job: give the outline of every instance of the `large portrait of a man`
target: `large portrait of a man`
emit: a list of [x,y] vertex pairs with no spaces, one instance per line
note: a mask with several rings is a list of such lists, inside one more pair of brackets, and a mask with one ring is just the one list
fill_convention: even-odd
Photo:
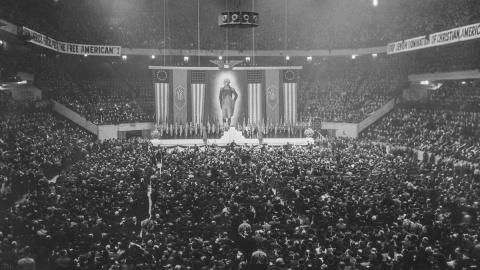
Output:
[[220,107],[222,111],[222,113],[223,123],[230,126],[232,124],[231,119],[234,114],[235,110],[235,104],[238,97],[238,95],[235,89],[236,88],[231,87],[230,84],[231,82],[229,78],[225,78],[223,83],[224,85],[220,90],[219,97]]

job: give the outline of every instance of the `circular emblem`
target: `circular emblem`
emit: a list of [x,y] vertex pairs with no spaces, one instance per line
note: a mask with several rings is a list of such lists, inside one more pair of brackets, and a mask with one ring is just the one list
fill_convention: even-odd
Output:
[[249,15],[248,14],[244,14],[243,17],[244,20],[247,21],[249,20]]
[[156,75],[158,80],[163,81],[167,79],[167,75],[168,76],[166,71],[165,70],[162,70],[158,71]]
[[285,79],[289,81],[293,80],[295,77],[295,73],[291,70],[287,70],[289,71],[286,71],[285,75]]
[[228,16],[227,15],[223,15],[222,17],[222,21],[225,22],[227,21]]
[[233,14],[232,16],[232,20],[236,21],[237,19],[238,21],[238,14]]
[[309,128],[305,130],[304,133],[307,138],[312,138],[315,132],[310,128]]
[[253,15],[253,21],[256,22],[257,22],[257,18],[258,20],[257,15]]
[[151,136],[153,139],[158,139],[162,136],[160,136],[160,132],[156,129],[152,131]]

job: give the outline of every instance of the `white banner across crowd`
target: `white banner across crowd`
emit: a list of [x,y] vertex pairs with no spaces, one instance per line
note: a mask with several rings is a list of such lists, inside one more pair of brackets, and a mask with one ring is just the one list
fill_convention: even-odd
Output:
[[453,43],[463,41],[480,38],[480,22],[475,24],[469,25],[444,31],[431,34],[428,36],[422,36],[409,39],[388,44],[387,49],[387,54],[392,54],[416,50],[426,48],[444,45]]
[[59,42],[58,51],[62,53],[73,54],[89,55],[100,56],[121,56],[121,46],[92,45],[78,44],[71,43],[67,43]]
[[49,49],[62,53],[69,54],[87,55],[100,56],[121,56],[121,46],[94,45],[78,44],[72,43],[68,43],[55,40],[44,35],[29,28],[23,27],[23,35],[31,38],[29,42],[43,47]]

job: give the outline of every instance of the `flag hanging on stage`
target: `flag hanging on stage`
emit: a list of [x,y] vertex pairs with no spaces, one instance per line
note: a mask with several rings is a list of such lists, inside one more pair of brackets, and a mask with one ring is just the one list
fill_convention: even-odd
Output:
[[193,70],[191,74],[191,85],[192,111],[192,120],[195,124],[199,124],[203,123],[203,117],[205,98],[205,71],[197,71]]
[[259,124],[262,118],[262,72],[257,70],[247,71],[248,93],[248,114],[249,123]]
[[277,70],[272,70],[268,69],[270,70],[265,70],[265,94],[261,96],[263,96],[265,102],[262,103],[265,108],[264,110],[266,119],[274,123],[278,123],[280,116],[280,108],[283,107],[280,103],[281,99],[280,94],[280,89],[282,88],[280,84],[284,80],[280,80],[284,73],[281,73]]
[[156,116],[156,120],[157,124],[162,123],[168,123],[169,107],[169,98],[170,78],[168,70],[157,70],[154,72],[155,92],[155,100]]
[[285,123],[296,123],[297,119],[297,77],[296,70],[292,70],[288,69],[283,72],[283,111]]
[[187,70],[173,69],[171,75],[172,73],[171,84],[171,89],[173,104],[171,111],[173,112],[173,117],[174,121],[178,121],[181,123],[187,122],[187,109],[188,105],[187,104],[188,96],[187,92],[188,86],[187,74]]

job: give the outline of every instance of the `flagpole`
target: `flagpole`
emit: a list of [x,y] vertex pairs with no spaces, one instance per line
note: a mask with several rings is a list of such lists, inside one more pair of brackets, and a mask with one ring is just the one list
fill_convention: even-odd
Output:
[[149,185],[147,194],[149,202],[149,218],[152,218],[152,202],[151,195],[152,191],[151,180]]
[[197,52],[198,62],[198,66],[201,66],[200,59],[200,0],[197,0]]
[[[255,27],[252,27],[252,65],[255,66]],[[253,0],[252,3],[252,12],[255,12],[255,0]]]
[[164,13],[163,20],[164,27],[163,36],[163,44],[164,42],[163,51],[163,64],[165,67],[166,63],[166,0],[164,0],[163,3],[163,9]]

